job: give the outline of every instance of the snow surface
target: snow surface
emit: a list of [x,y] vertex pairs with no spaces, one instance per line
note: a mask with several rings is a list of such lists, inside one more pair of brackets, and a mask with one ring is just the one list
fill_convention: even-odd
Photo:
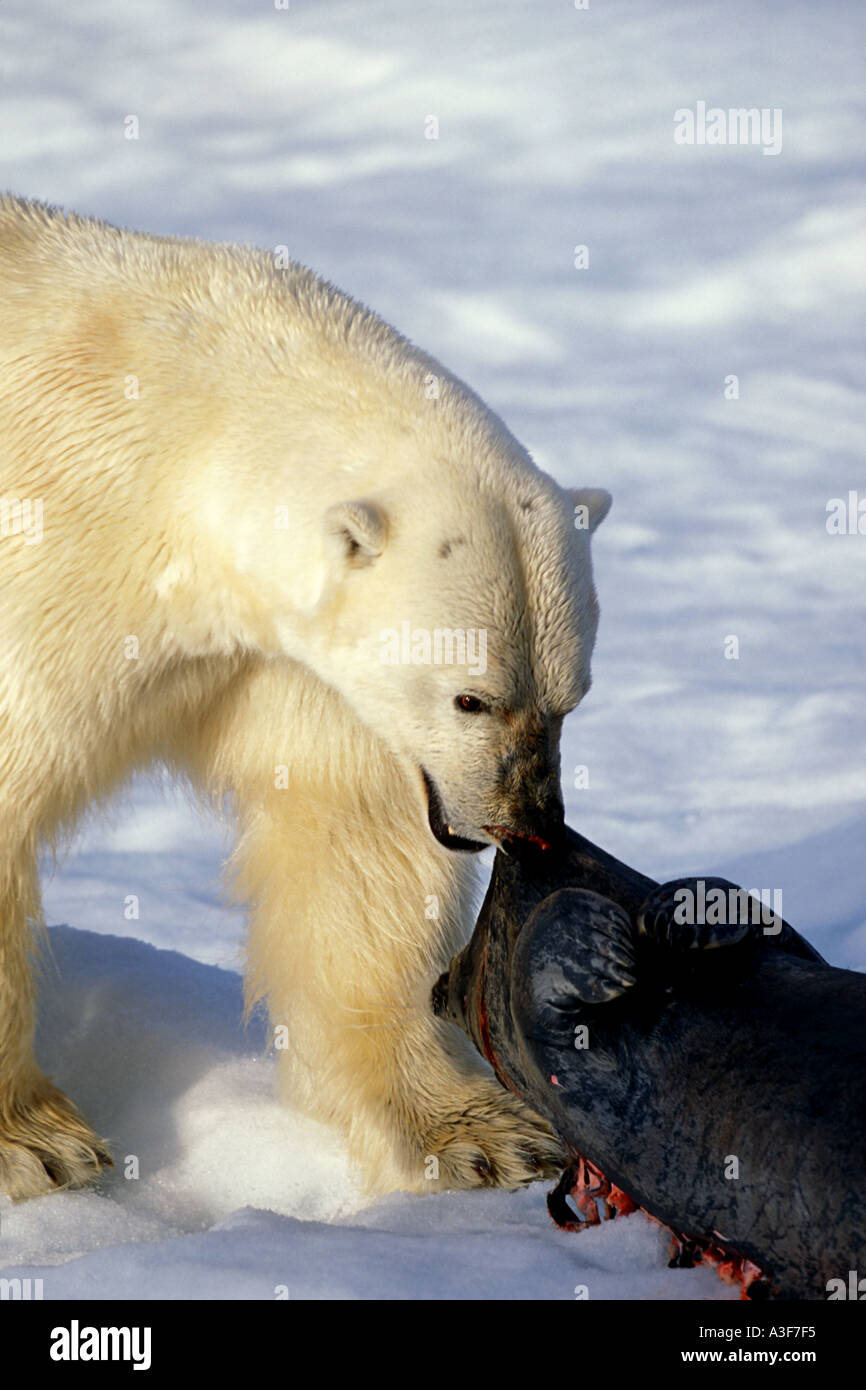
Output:
[[[0,13],[4,184],[13,190],[147,230],[280,245],[374,307],[467,379],[560,481],[610,487],[616,504],[594,545],[602,615],[591,696],[566,725],[563,764],[569,822],[654,877],[708,871],[784,892],[784,911],[835,964],[866,969],[864,636],[866,537],[827,535],[826,501],[866,487],[863,469],[863,12],[843,0],[823,4],[609,0],[579,12],[567,0],[293,3],[288,11],[231,0],[87,0],[62,10],[45,0],[7,0]],[[338,1137],[276,1105],[261,1021],[240,1027],[241,916],[219,904],[219,865],[230,835],[157,778],[137,782],[106,815],[88,821],[44,895],[53,948],[41,993],[40,1060],[113,1143],[117,1165],[99,1189],[0,1208],[2,1274],[42,1277],[45,1298],[388,1297],[573,1298],[580,1284],[596,1299],[730,1298],[711,1271],[667,1271],[664,1236],[639,1214],[574,1237],[552,1230],[543,1191],[393,1197],[365,1206]],[[673,112],[697,103],[783,109],[783,151],[673,144]],[[589,269],[573,269],[575,245],[590,247]],[[123,138],[126,115],[139,116],[141,139]],[[739,376],[740,399],[724,399],[724,378]],[[589,767],[589,788],[572,789],[576,766]],[[140,896],[140,918],[123,917],[128,894]],[[440,139],[424,139],[427,116],[439,116]],[[727,636],[739,637],[739,660],[724,659]],[[125,1177],[125,1156],[138,1156],[139,1177]]]

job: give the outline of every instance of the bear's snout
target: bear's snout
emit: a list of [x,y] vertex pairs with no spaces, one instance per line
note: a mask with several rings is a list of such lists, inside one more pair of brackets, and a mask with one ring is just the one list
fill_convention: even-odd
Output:
[[549,854],[563,849],[565,838],[564,806],[557,786],[541,805],[523,804],[509,808],[512,812],[506,823],[487,824],[482,827],[505,853],[520,859],[531,859],[539,854]]
[[499,812],[493,824],[486,824],[482,827],[509,854],[520,856],[527,851],[548,851],[562,845],[565,832],[564,809],[560,786],[559,767],[560,721],[530,713],[513,721],[511,745],[498,762],[494,798]]

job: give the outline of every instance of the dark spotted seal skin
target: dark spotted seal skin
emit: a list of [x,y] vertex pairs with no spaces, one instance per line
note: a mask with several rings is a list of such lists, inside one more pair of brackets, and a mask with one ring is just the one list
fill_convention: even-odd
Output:
[[[583,1156],[635,1202],[690,1242],[724,1248],[763,1270],[762,1291],[779,1298],[826,1298],[828,1282],[866,1266],[866,975],[831,967],[785,922],[682,922],[682,889],[697,890],[696,879],[658,886],[568,830],[562,855],[498,856],[473,938],[433,989],[434,1009],[460,1025],[494,1068],[500,1080],[549,1121],[574,1154]],[[738,891],[726,881],[707,878],[704,887]]]

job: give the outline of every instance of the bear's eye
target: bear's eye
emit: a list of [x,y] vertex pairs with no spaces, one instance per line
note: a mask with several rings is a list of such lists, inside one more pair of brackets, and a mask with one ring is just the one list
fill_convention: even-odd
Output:
[[473,714],[477,713],[486,712],[488,707],[478,697],[468,694],[463,694],[455,697],[455,705],[460,711]]

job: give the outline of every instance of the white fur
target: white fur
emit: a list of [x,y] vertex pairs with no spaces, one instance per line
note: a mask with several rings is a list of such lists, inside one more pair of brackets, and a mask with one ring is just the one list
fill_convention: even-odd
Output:
[[[494,771],[519,762],[529,729],[553,728],[585,692],[597,617],[588,536],[609,505],[606,493],[581,494],[590,526],[574,528],[574,501],[541,472],[495,416],[457,380],[371,313],[297,265],[279,270],[264,251],[134,234],[14,198],[0,199],[0,499],[42,499],[44,536],[0,535],[0,1186],[20,1197],[94,1177],[106,1153],[74,1108],[40,1073],[32,1056],[31,928],[41,920],[35,854],[135,769],[162,757],[238,815],[234,889],[250,907],[248,999],[266,998],[274,1023],[290,1030],[282,1078],[297,1104],[342,1126],[373,1190],[443,1184],[518,1183],[557,1159],[547,1129],[485,1075],[428,1008],[429,984],[464,938],[473,913],[473,859],[442,847],[429,828],[420,767],[435,780],[452,831],[485,843],[527,792],[516,773],[507,797]],[[477,677],[448,665],[382,664],[382,632],[408,621],[414,629],[485,629],[488,669]],[[492,700],[493,714],[464,715],[453,702],[466,689]],[[553,751],[547,750],[546,787],[555,775]]]

